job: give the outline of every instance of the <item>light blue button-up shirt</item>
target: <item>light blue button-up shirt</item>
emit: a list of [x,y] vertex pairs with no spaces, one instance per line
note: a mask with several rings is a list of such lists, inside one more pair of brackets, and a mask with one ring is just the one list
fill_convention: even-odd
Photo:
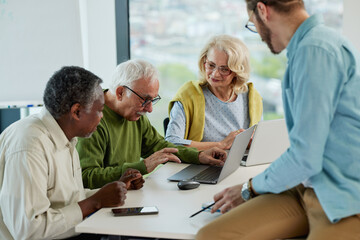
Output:
[[360,72],[360,55],[351,44],[337,33],[324,26],[320,16],[313,16],[308,19],[298,28],[287,47],[288,66],[285,75],[283,85],[283,97],[285,116],[291,147],[274,162],[265,171],[254,178],[252,183],[255,190],[260,193],[280,193],[305,181],[311,184],[324,210],[330,221],[335,222],[345,217],[360,213]]

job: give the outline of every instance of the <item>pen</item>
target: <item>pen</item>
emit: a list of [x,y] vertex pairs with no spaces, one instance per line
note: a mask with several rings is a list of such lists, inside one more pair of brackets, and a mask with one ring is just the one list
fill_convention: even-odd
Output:
[[207,209],[208,209],[213,206],[216,202],[213,202],[213,203],[202,209],[195,213],[190,216],[190,218],[195,216],[204,211]]

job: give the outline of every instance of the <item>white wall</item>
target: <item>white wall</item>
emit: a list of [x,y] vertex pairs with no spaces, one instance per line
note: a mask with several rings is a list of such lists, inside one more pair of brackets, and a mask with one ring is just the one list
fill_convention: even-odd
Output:
[[80,0],[80,10],[82,33],[83,53],[84,67],[102,78],[104,82],[102,86],[107,88],[110,80],[111,80],[112,74],[116,66],[116,47],[115,4],[115,0],[105,0],[101,1],[95,0]]
[[77,1],[69,0],[55,1],[57,0],[35,0],[27,1],[14,0],[10,1],[0,1],[0,101],[26,101],[41,100],[46,83],[50,76],[63,65],[83,65],[80,30],[79,13],[79,5]]
[[344,1],[344,5],[343,26],[343,33],[354,45],[360,52],[360,33],[359,26],[358,26],[360,22],[360,15],[359,11],[360,7],[360,1],[358,0],[343,0]]
[[41,102],[44,89],[49,77],[57,70],[66,65],[75,65],[84,67],[95,73],[104,80],[106,88],[116,65],[115,0],[33,0],[29,1],[13,0],[2,0],[0,4],[0,106],[17,103],[21,103],[21,105],[34,104]]

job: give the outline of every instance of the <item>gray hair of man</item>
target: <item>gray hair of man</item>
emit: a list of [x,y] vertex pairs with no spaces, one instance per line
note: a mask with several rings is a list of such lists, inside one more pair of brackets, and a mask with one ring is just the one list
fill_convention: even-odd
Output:
[[55,119],[58,119],[65,114],[69,112],[74,104],[78,103],[86,109],[86,111],[90,111],[94,101],[100,98],[103,93],[100,86],[102,80],[98,76],[83,68],[75,66],[66,66],[55,72],[48,82],[45,89],[43,98],[44,104],[47,109]]
[[[158,80],[158,72],[156,68],[150,63],[146,61],[137,59],[132,59],[134,60],[129,60],[118,65],[115,70],[113,74],[112,81],[109,86],[109,90],[114,96],[116,93],[116,89],[120,86],[125,86],[132,87],[134,83],[138,80],[145,78],[145,79],[149,79],[150,83]],[[127,91],[127,97],[132,93],[129,91]]]

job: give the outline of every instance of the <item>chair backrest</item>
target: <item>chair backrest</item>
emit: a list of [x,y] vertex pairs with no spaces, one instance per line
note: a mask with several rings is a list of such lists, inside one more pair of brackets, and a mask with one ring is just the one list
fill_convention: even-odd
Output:
[[164,134],[164,138],[166,135],[166,133],[169,122],[169,117],[167,117],[163,120]]

